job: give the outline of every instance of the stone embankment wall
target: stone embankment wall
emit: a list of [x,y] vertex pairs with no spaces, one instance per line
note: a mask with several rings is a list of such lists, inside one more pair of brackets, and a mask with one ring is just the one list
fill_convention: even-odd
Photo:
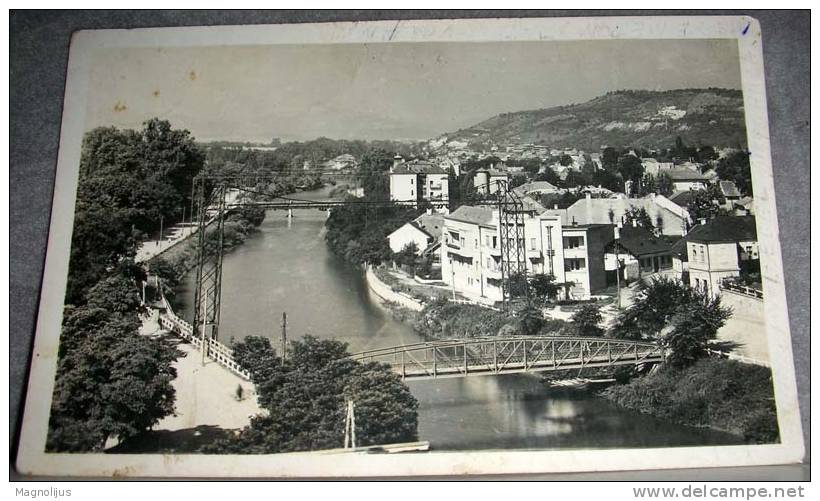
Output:
[[404,293],[394,291],[377,277],[369,265],[366,269],[366,280],[369,288],[376,296],[385,301],[397,304],[402,307],[406,308],[413,311],[421,311],[424,306],[421,302],[410,296]]

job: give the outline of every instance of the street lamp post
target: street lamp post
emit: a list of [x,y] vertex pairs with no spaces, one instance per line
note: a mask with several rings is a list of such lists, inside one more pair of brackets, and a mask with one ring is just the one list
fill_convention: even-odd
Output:
[[619,243],[619,237],[620,223],[614,227],[615,250],[616,278],[616,305],[617,309],[621,309],[620,277],[620,261],[618,253]]

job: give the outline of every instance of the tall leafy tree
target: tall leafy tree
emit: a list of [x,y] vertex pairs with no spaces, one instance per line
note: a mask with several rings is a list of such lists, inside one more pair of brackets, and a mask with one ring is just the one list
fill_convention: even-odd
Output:
[[603,334],[603,330],[600,326],[603,319],[599,306],[594,304],[584,304],[572,316],[573,325],[580,336],[598,337]]
[[731,315],[731,309],[722,306],[719,296],[713,297],[706,291],[694,288],[677,280],[666,278],[656,278],[648,282],[641,282],[630,306],[618,314],[611,333],[616,338],[640,340],[644,339],[655,340],[668,349],[668,359],[673,365],[682,366],[690,364],[698,359],[706,356],[705,348],[710,340],[715,339],[718,330]]
[[240,431],[238,435],[218,442],[205,448],[204,452],[235,453],[269,453],[339,448],[343,446],[346,403],[350,399],[355,403],[357,446],[413,441],[417,439],[417,402],[401,379],[386,367],[375,363],[363,364],[349,360],[346,344],[332,340],[320,340],[309,336],[289,344],[287,360],[283,362],[264,341],[249,337],[234,347],[238,362],[252,371],[260,404],[268,413],[253,418],[250,425]]

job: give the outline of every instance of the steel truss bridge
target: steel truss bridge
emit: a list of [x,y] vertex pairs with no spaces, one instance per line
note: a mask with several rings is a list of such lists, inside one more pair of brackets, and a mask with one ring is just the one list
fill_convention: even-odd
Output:
[[637,341],[600,338],[553,336],[522,336],[508,337],[475,338],[426,342],[366,351],[349,356],[354,360],[361,362],[375,362],[389,365],[391,369],[405,380],[416,380],[553,371],[660,363],[664,361],[664,349],[653,343]]

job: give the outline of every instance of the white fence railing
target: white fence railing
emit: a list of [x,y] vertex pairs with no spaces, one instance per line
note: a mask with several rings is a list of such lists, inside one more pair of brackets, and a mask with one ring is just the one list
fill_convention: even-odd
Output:
[[734,292],[759,299],[763,299],[763,292],[757,289],[741,285],[727,281],[724,281],[719,284],[720,289]]
[[[167,300],[162,298],[165,308],[165,313],[159,315],[159,321],[161,327],[175,333],[188,342],[198,350],[202,351],[202,339],[197,336],[193,327],[190,323],[176,315]],[[207,338],[206,355],[216,362],[230,371],[246,380],[251,380],[250,373],[242,368],[233,358],[233,350],[216,339]]]
[[705,350],[712,356],[738,361],[744,363],[762,366],[767,367],[771,367],[769,362],[755,359],[738,354],[716,350],[710,349]]

